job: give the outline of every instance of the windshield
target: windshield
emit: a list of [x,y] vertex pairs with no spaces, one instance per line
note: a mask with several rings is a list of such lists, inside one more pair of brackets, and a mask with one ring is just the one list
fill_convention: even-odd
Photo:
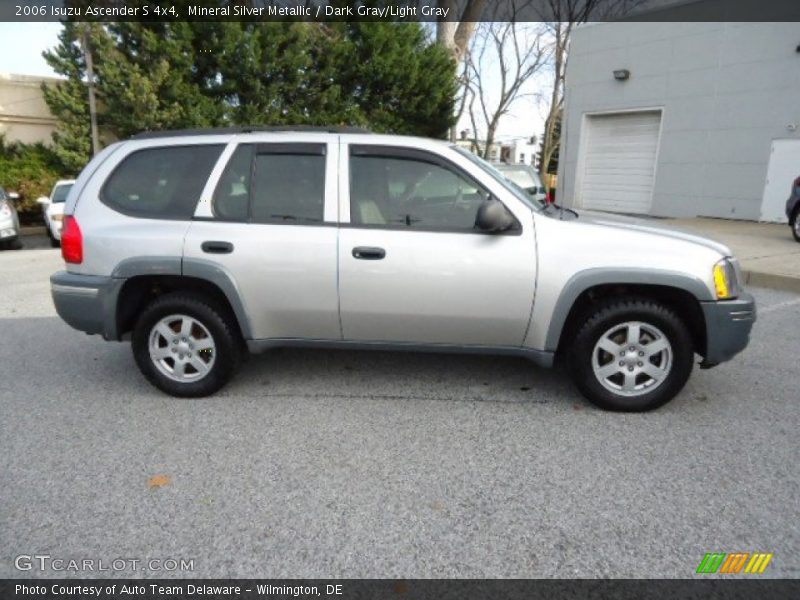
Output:
[[531,197],[520,187],[512,182],[501,172],[489,163],[467,150],[458,146],[451,146],[457,151],[490,175],[507,190],[513,193],[515,197],[534,210],[541,211],[542,205],[534,202]]
[[74,184],[65,184],[56,187],[53,192],[52,203],[62,203],[66,201],[67,196],[73,185]]
[[526,189],[536,188],[535,192],[540,186],[538,179],[528,168],[504,168],[499,170],[501,174],[502,174],[514,183]]

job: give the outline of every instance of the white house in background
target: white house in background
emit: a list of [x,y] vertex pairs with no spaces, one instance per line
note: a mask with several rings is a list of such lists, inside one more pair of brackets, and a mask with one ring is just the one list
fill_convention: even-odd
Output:
[[558,180],[558,196],[567,206],[608,211],[682,217],[706,216],[751,220],[786,221],[783,209],[793,180],[800,175],[800,31],[799,23],[715,22],[606,22],[577,27],[572,38],[566,76],[566,92]]
[[0,133],[4,134],[6,141],[13,142],[33,143],[40,142],[48,144],[52,141],[51,136],[56,127],[57,120],[51,113],[44,100],[41,88],[43,82],[56,83],[62,80],[55,78],[0,73]]
[[502,161],[512,164],[518,164],[535,165],[535,158],[538,151],[535,137],[519,139],[503,143],[501,151]]
[[[494,141],[491,145],[489,151],[489,160],[493,162],[500,162],[534,165],[537,151],[535,136],[530,138],[518,139],[507,142]],[[468,138],[468,130],[461,132],[455,144],[483,157],[486,140]]]
[[[486,146],[486,141],[479,139],[469,138],[466,131],[462,131],[456,141],[456,145],[465,149],[479,156],[483,157]],[[490,146],[488,160],[493,161],[499,161],[501,157],[501,152],[502,148],[500,142],[493,142]]]

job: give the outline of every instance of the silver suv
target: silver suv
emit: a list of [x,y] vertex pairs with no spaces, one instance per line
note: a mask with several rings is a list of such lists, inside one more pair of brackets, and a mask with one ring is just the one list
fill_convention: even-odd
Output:
[[730,359],[747,345],[755,314],[753,298],[741,290],[737,264],[726,247],[700,237],[620,219],[541,206],[483,161],[447,142],[339,129],[253,129],[150,133],[106,147],[84,170],[67,197],[61,247],[67,270],[51,276],[52,293],[58,313],[71,327],[112,340],[131,340],[135,361],[147,380],[171,395],[193,397],[211,394],[227,383],[246,354],[286,346],[494,353],[523,356],[546,368],[563,358],[581,393],[605,409],[640,411],[658,407],[677,394],[688,379],[697,353],[706,368]]

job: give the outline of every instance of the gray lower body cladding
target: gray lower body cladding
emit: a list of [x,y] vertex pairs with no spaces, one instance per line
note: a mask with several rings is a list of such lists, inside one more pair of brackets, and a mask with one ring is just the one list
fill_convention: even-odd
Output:
[[108,340],[118,340],[116,322],[116,309],[117,297],[125,280],[116,278],[101,276],[81,275],[60,271],[51,276],[51,291],[57,314],[71,327],[89,334],[99,334]]
[[751,330],[756,319],[756,309],[754,299],[750,294],[742,293],[737,299],[733,300],[701,303],[705,319],[707,336],[706,343],[706,352],[702,366],[709,367],[728,361],[744,349],[748,344]]

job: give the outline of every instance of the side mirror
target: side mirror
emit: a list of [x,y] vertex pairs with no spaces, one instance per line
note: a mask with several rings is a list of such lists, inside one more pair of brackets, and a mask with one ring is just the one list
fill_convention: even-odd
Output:
[[479,206],[475,222],[476,229],[488,233],[498,233],[506,231],[510,229],[515,225],[516,221],[514,217],[506,207],[498,200],[490,196]]
[[45,206],[49,205],[50,201],[48,197],[44,196],[40,196],[36,201],[39,205]]
[[7,195],[8,198],[12,200],[18,200],[19,198],[19,194],[15,192],[8,192]]

